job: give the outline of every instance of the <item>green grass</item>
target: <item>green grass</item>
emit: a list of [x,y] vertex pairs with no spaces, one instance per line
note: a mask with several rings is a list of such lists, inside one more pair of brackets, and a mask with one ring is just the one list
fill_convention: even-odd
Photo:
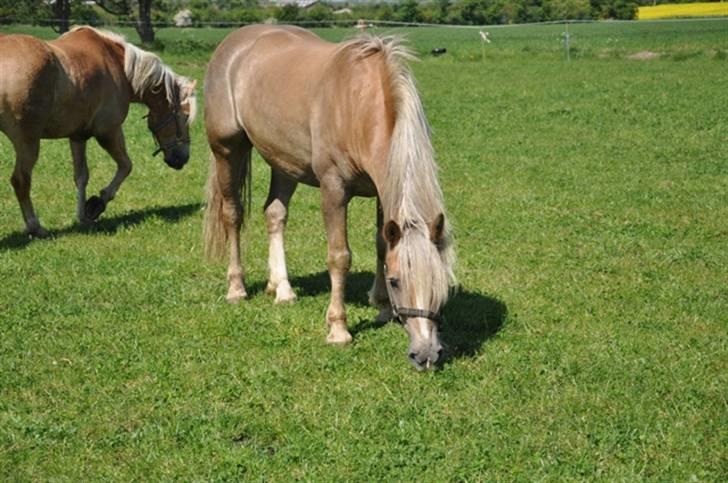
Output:
[[[415,29],[407,34],[422,54],[432,46],[447,46],[449,55],[416,63],[414,69],[433,130],[444,192],[457,234],[461,291],[446,308],[443,334],[452,355],[438,372],[418,374],[405,362],[406,336],[397,325],[376,326],[365,296],[374,269],[373,200],[354,199],[349,224],[354,263],[346,298],[355,344],[342,350],[325,345],[324,316],[328,300],[324,237],[316,189],[301,187],[294,198],[287,236],[289,267],[298,303],[280,308],[264,292],[267,248],[261,211],[269,178],[264,162],[255,158],[253,212],[244,240],[250,300],[233,307],[225,303],[224,263],[205,263],[201,247],[202,192],[208,166],[202,122],[194,126],[192,160],[181,173],[150,156],[155,147],[136,106],[125,126],[134,171],[94,229],[77,228],[70,156],[66,141],[44,141],[32,192],[40,218],[56,238],[30,241],[21,234],[21,218],[10,183],[0,182],[0,481],[218,480],[490,481],[494,480],[725,481],[728,471],[728,131],[726,76],[728,39],[714,22],[570,25],[578,53],[566,64],[557,37],[563,26],[498,29],[482,63],[476,31]],[[208,51],[183,52],[174,45],[214,46],[226,30],[180,32],[164,29],[162,56],[179,72],[202,80]],[[90,149],[91,194],[104,186],[113,174],[113,162],[95,145]],[[0,178],[9,178],[14,160],[9,142],[0,136]],[[643,49],[664,52],[658,60],[635,61],[626,57]],[[615,31],[620,33],[617,51],[604,52]],[[330,39],[348,34],[342,30],[325,30]]]

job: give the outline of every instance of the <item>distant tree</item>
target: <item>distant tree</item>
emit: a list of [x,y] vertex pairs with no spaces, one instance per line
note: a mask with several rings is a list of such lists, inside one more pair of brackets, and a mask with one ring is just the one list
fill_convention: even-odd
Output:
[[405,0],[399,7],[397,11],[397,17],[399,21],[404,22],[420,22],[422,18],[418,8],[418,4],[416,0]]
[[378,10],[377,17],[378,20],[387,21],[392,21],[394,18],[394,11],[390,5],[385,3],[386,4],[382,4]]
[[550,5],[552,20],[563,20],[567,19],[571,20],[576,19],[586,19],[591,18],[591,10],[589,0],[551,0]]
[[485,0],[464,0],[459,2],[460,12],[460,17],[465,23],[473,25],[483,25],[495,22],[487,22],[487,9],[490,3]]
[[67,32],[69,30],[71,9],[71,0],[56,0],[51,6],[54,19],[52,26],[53,30],[60,34]]
[[47,17],[46,4],[41,0],[28,0],[24,1],[12,0],[0,0],[0,23],[13,23],[18,22],[27,23],[31,23],[36,19],[43,16]]
[[439,23],[445,23],[448,15],[448,10],[452,4],[451,0],[436,0],[435,3],[436,10],[434,15],[434,19]]
[[134,11],[136,6],[137,13],[136,17],[135,28],[140,38],[143,43],[153,43],[155,39],[155,34],[151,19],[151,13],[153,0],[93,0],[97,5],[104,10],[114,15],[123,16],[134,17]]
[[320,3],[310,8],[304,12],[306,21],[317,22],[311,25],[318,25],[322,26],[329,25],[329,22],[334,19],[334,15],[331,7]]
[[284,4],[277,12],[276,17],[279,21],[284,23],[289,22],[295,22],[299,20],[299,7],[294,3]]

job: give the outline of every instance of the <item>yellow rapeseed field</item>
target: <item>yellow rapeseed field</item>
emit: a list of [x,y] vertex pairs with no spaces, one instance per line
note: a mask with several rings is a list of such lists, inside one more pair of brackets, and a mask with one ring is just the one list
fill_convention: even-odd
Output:
[[703,3],[671,4],[666,4],[654,6],[638,7],[638,19],[642,20],[685,17],[728,16],[728,2],[705,2]]

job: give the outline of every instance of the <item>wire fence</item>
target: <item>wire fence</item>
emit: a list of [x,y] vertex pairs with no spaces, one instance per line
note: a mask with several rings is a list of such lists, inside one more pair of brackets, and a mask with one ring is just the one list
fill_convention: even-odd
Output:
[[[355,27],[363,23],[367,26],[398,27],[421,27],[451,29],[481,29],[516,28],[530,26],[539,26],[577,24],[637,24],[658,23],[662,24],[671,23],[711,21],[728,21],[728,17],[697,17],[689,18],[635,20],[613,20],[567,19],[526,23],[473,25],[469,24],[451,24],[364,19],[300,20],[280,23],[305,27]],[[79,24],[88,24],[99,27],[109,26],[132,27],[138,25],[139,21],[116,19],[112,20],[104,19],[86,19],[72,18],[67,21],[52,19],[39,18],[34,20],[33,24],[41,26],[53,26],[65,23],[70,25]],[[235,21],[192,21],[186,25],[178,25],[173,21],[151,21],[151,25],[155,28],[234,28],[261,22]],[[28,24],[27,19],[20,19],[12,17],[0,17],[0,24]]]

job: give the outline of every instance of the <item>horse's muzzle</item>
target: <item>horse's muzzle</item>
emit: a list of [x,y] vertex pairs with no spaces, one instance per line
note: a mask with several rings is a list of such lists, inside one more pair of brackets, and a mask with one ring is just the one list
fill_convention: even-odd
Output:
[[409,362],[419,371],[430,370],[435,368],[437,362],[441,360],[443,353],[443,347],[437,342],[435,343],[424,346],[420,346],[419,348],[410,345],[408,356]]
[[188,161],[189,159],[189,146],[185,145],[177,145],[165,153],[164,159],[166,164],[171,167],[177,170],[181,170]]

